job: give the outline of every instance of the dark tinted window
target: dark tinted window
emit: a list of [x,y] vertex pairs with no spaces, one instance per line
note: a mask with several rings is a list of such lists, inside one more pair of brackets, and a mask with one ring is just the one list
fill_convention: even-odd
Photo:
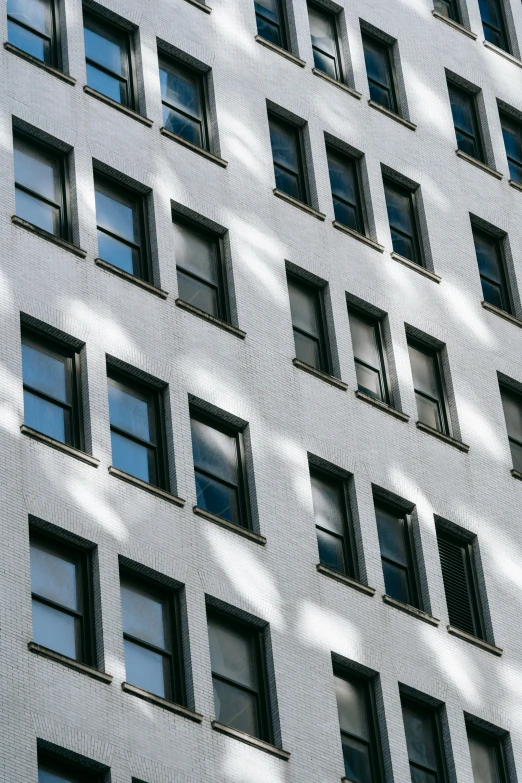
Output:
[[39,752],[38,757],[38,783],[101,783],[103,776],[96,772],[70,762],[53,757],[42,756]]
[[448,88],[453,119],[457,142],[458,149],[468,154],[476,159],[484,162],[484,154],[479,125],[476,102],[476,98],[474,94],[450,82],[449,81]]
[[445,779],[438,715],[436,711],[412,701],[402,698],[402,708],[412,783],[443,783]]
[[334,674],[334,681],[341,736],[346,779],[355,783],[378,783],[381,779],[379,766],[379,753],[375,725],[375,714],[371,683],[363,678],[344,673]]
[[100,17],[84,14],[84,39],[87,68],[87,80],[88,86],[117,102],[134,109],[134,100],[132,76],[130,38],[129,33],[111,24]]
[[500,117],[504,142],[508,160],[510,176],[513,181],[522,184],[522,124],[506,114],[501,113]]
[[472,225],[473,236],[477,261],[479,270],[484,300],[509,314],[512,310],[507,282],[502,246],[502,239],[476,227]]
[[296,353],[296,358],[313,367],[329,373],[329,362],[326,344],[326,338],[320,290],[294,277],[288,277],[288,284],[294,340]]
[[408,341],[408,348],[417,405],[418,421],[449,435],[449,418],[444,395],[443,382],[438,353],[421,344]]
[[27,137],[14,135],[14,165],[16,208],[17,216],[50,233],[68,240],[68,230],[65,206],[65,162],[63,156],[50,149],[32,141]]
[[323,8],[309,4],[308,10],[311,38],[315,68],[339,81],[343,78],[339,45],[338,39],[336,15]]
[[458,23],[461,23],[460,11],[457,0],[434,0],[434,8],[437,12],[446,17]]
[[269,119],[270,135],[276,184],[277,189],[303,202],[307,202],[307,189],[304,177],[303,158],[301,144],[300,129],[294,125],[270,114]]
[[98,254],[101,259],[135,276],[147,279],[148,275],[144,222],[144,206],[142,198],[136,194],[104,178],[97,176],[95,182],[96,217],[98,240]]
[[467,722],[466,727],[473,774],[474,783],[507,783],[508,779],[503,746],[503,738],[485,731]]
[[356,576],[354,549],[350,534],[351,530],[351,522],[345,482],[311,466],[310,473],[315,521],[318,543],[320,563],[336,571],[352,576]]
[[479,0],[479,5],[483,28],[484,36],[486,40],[504,50],[509,52],[509,47],[506,29],[502,0]]
[[380,323],[365,314],[349,309],[350,330],[358,384],[358,390],[374,398],[388,403],[390,398],[389,393]]
[[366,68],[371,100],[396,114],[398,110],[393,67],[391,45],[384,42],[363,32],[362,37]]
[[459,629],[479,638],[484,638],[484,632],[476,574],[473,550],[471,542],[438,526],[437,531],[437,539],[450,624]]
[[201,229],[183,224],[174,223],[174,249],[177,271],[179,298],[191,304],[201,310],[222,320],[227,320],[227,311],[223,278],[223,268],[221,256],[221,243],[220,238]]
[[420,608],[419,603],[419,594],[413,556],[413,544],[410,521],[405,513],[376,499],[375,509],[378,535],[386,594],[406,604]]
[[260,2],[254,2],[257,27],[257,31],[260,36],[274,44],[283,48],[287,49],[287,40],[286,25],[284,13],[283,0],[263,0]]
[[209,137],[207,123],[204,77],[202,73],[179,62],[171,60],[161,59],[159,68],[163,113],[163,122],[166,129],[205,149],[209,149]]
[[384,185],[387,210],[394,252],[420,265],[424,265],[420,245],[416,210],[415,193],[392,180],[385,178]]
[[511,390],[506,387],[501,387],[501,396],[509,441],[513,463],[513,468],[522,473],[522,396]]
[[57,11],[54,0],[7,0],[8,36],[8,41],[15,46],[42,61],[55,66],[60,66],[56,37],[57,21],[56,17]]
[[365,229],[357,160],[341,153],[327,146],[327,155],[331,188],[336,221],[362,234],[366,234]]

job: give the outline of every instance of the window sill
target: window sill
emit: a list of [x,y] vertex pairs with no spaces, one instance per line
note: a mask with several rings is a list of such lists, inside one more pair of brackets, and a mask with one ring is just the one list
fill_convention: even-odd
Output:
[[194,514],[214,523],[224,528],[242,536],[260,545],[266,545],[266,538],[263,536],[248,529],[224,519],[196,505],[192,507]]
[[169,293],[140,278],[133,275],[100,258],[95,258],[94,263],[101,268],[116,275],[125,280],[158,296],[163,299],[167,298],[168,294]]
[[154,495],[178,506],[183,507],[186,501],[174,495],[169,492],[158,487],[133,476],[113,466],[109,466],[108,469],[109,474],[118,478],[128,483],[143,489]]
[[499,180],[503,178],[503,174],[497,171],[484,163],[464,152],[459,149],[455,150],[455,152],[458,157],[462,159],[467,161],[478,168],[494,177]]
[[417,608],[402,602],[386,594],[385,593],[382,597],[384,603],[394,607],[403,612],[419,619],[435,627],[439,626],[440,620],[425,612]]
[[87,254],[86,251],[67,241],[54,235],[39,227],[15,215],[10,218],[13,224],[30,232],[72,253],[81,258],[85,258]]
[[487,48],[503,57],[509,61],[522,68],[522,61],[511,54],[496,46],[488,41],[484,40],[483,45]]
[[431,427],[419,421],[416,422],[416,427],[420,430],[434,436],[444,442],[456,448],[462,452],[468,453],[470,446]]
[[29,642],[28,647],[29,651],[43,657],[60,663],[76,671],[83,673],[92,678],[98,680],[107,684],[111,684],[113,677],[93,667],[84,664],[50,649],[33,642]]
[[258,43],[276,53],[282,56],[286,59],[304,68],[306,66],[306,62],[294,55],[290,52],[280,47],[265,39],[261,35],[256,35],[255,39]]
[[109,106],[134,119],[149,127],[153,126],[153,121],[128,107],[121,104],[87,85],[84,85],[83,89],[85,93],[95,98]]
[[361,99],[362,94],[354,89],[343,83],[337,80],[320,70],[314,67],[312,69],[312,73],[337,87],[347,93],[358,99]]
[[210,14],[212,10],[212,8],[204,3],[203,2],[199,2],[199,0],[185,0],[188,2],[192,5],[198,8],[208,14]]
[[522,184],[511,179],[507,181],[509,185],[517,190],[522,191]]
[[162,126],[160,129],[161,134],[200,155],[224,168],[228,167],[228,161],[221,158],[176,134]]
[[409,415],[402,412],[379,400],[377,400],[357,389],[355,392],[356,397],[377,408],[378,409],[383,411],[404,422],[408,422],[410,418]]
[[309,214],[319,219],[319,220],[324,221],[327,216],[307,204],[296,199],[274,187],[273,192],[275,196],[283,200]]
[[192,313],[197,316],[236,336],[241,339],[246,339],[246,333],[238,328],[214,316],[205,312],[185,301],[178,298],[175,301],[176,306],[187,311]]
[[447,629],[450,634],[462,639],[474,645],[499,657],[503,655],[503,650],[495,645],[489,643],[463,631],[453,626],[449,625],[448,624]]
[[375,589],[363,584],[352,578],[344,574],[335,571],[320,563],[315,566],[318,572],[334,580],[347,585],[362,593],[372,596],[376,593]]
[[169,711],[193,721],[197,723],[201,723],[203,719],[202,715],[194,712],[185,707],[176,704],[131,684],[126,682],[122,682],[121,687],[124,692],[129,693],[148,702],[159,706]]
[[513,468],[510,472],[513,477],[518,480],[522,481],[522,473]]
[[277,757],[282,760],[288,761],[290,757],[290,753],[279,748],[269,743],[237,730],[229,727],[214,720],[210,723],[214,730],[227,735],[266,752]]
[[333,227],[340,231],[369,246],[381,253],[385,252],[384,251],[384,247],[373,240],[367,237],[335,220],[332,223]]
[[494,306],[487,302],[483,301],[482,300],[481,304],[483,308],[495,314],[521,328],[522,328],[522,320],[520,320],[514,316]]
[[56,68],[42,61],[21,49],[8,42],[4,42],[4,48],[10,52],[52,75],[73,86],[76,84],[76,79]]
[[292,362],[294,366],[326,382],[335,387],[345,391],[348,389],[348,385],[344,382],[327,373],[321,371],[296,358],[293,358]]
[[441,277],[421,266],[404,257],[397,253],[393,252],[391,254],[391,258],[396,261],[404,265],[429,279],[437,283],[441,283]]
[[377,110],[399,123],[413,131],[416,131],[417,125],[402,117],[394,112],[391,111],[370,99],[368,101],[369,106]]
[[477,35],[470,30],[459,23],[453,20],[448,18],[434,10],[431,11],[432,15],[437,19],[444,22],[454,29],[464,34],[473,40],[477,40]]
[[85,463],[97,468],[100,464],[100,460],[82,451],[42,433],[22,423],[20,429],[21,433],[33,439],[41,442],[57,450],[67,454]]

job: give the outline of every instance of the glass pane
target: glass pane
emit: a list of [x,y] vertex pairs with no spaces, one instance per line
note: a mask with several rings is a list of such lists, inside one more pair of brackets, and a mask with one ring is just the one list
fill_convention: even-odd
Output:
[[7,0],[7,14],[11,17],[34,30],[39,32],[48,37],[51,37],[51,10],[49,0]]
[[466,135],[456,129],[456,137],[458,149],[474,158],[481,161],[483,158],[477,139]]
[[38,770],[38,783],[79,783],[79,779],[71,773],[58,771],[55,767],[44,762],[39,761]]
[[135,201],[127,197],[122,193],[109,195],[102,186],[97,186],[95,191],[96,213],[96,219],[97,225],[128,241],[137,243],[136,230],[136,208]]
[[437,756],[435,743],[433,721],[431,713],[426,710],[419,708],[411,704],[403,704],[402,709],[409,758],[411,762],[416,763],[430,770],[437,771]]
[[319,474],[314,471],[311,474],[311,482],[313,501],[315,520],[316,525],[331,531],[342,536],[344,533],[344,495],[342,483]]
[[236,489],[229,487],[217,480],[211,478],[196,471],[195,475],[197,498],[197,505],[202,508],[216,515],[236,524],[241,524],[238,502],[238,494]]
[[398,563],[406,567],[408,564],[405,539],[405,519],[389,510],[385,507],[380,505],[376,505],[375,509],[378,533],[381,555]]
[[60,191],[60,184],[59,166],[56,159],[37,148],[16,137],[14,141],[14,171],[16,184],[24,186],[47,199],[57,204],[61,202]]
[[453,121],[456,128],[465,132],[474,138],[476,131],[475,112],[473,95],[457,88],[453,85],[448,85]]
[[137,249],[133,248],[121,241],[112,237],[100,230],[97,231],[98,240],[98,254],[100,258],[130,274],[139,275],[140,271],[140,255]]
[[144,395],[140,395],[137,391],[128,388],[124,389],[109,377],[108,384],[110,424],[146,441],[152,442],[150,427],[150,404]]
[[345,731],[360,738],[368,741],[369,737],[368,718],[366,709],[365,686],[362,682],[349,680],[334,675],[334,682],[337,704],[339,720],[341,731]]
[[435,773],[431,773],[425,770],[415,767],[411,765],[410,767],[411,777],[412,783],[438,783],[438,778]]
[[308,11],[312,44],[313,46],[334,57],[336,56],[336,43],[335,21],[330,14],[323,12],[314,6],[308,6]]
[[64,443],[71,443],[70,418],[70,413],[61,407],[37,396],[24,389],[24,423],[28,426],[46,435]]
[[32,33],[9,19],[8,20],[8,41],[13,45],[42,61],[50,63],[51,59],[51,51],[48,39],[41,38],[40,36]]
[[173,223],[173,241],[176,265],[215,286],[218,284],[218,270],[217,266],[218,254],[217,247],[218,239],[197,233],[189,228]]
[[212,671],[235,682],[255,690],[257,686],[255,667],[255,659],[251,634],[243,632],[239,628],[231,626],[212,617],[208,618],[208,631]]
[[167,657],[152,651],[125,639],[124,644],[126,678],[128,682],[149,692],[164,698],[170,698],[169,671],[169,661]]
[[223,724],[253,736],[259,736],[259,727],[257,713],[257,696],[239,689],[229,684],[213,678],[215,711],[216,719]]
[[334,196],[333,199],[334,212],[336,221],[362,234],[362,229],[356,208],[346,203],[341,201]]
[[176,63],[162,63],[159,72],[162,99],[192,117],[202,120],[201,91],[201,76],[195,72]]
[[321,564],[331,569],[340,573],[345,573],[346,569],[345,567],[343,547],[343,540],[317,527],[317,535],[319,555],[319,559]]
[[415,390],[419,391],[435,399],[439,399],[438,378],[438,374],[434,356],[419,349],[408,343],[408,349],[410,360],[413,379],[413,383]]
[[121,592],[123,632],[163,649],[170,649],[168,607],[166,599],[158,596],[140,585],[125,582],[121,584]]
[[403,257],[408,259],[414,263],[420,264],[420,260],[417,256],[415,245],[412,239],[401,234],[396,231],[391,227],[391,234],[393,249],[394,252]]
[[280,10],[279,0],[264,0],[261,2],[255,2],[255,8],[257,13],[271,21],[278,23],[281,17]]
[[17,188],[15,194],[17,216],[50,233],[56,235],[60,235],[60,216],[59,209],[47,204]]
[[88,86],[115,101],[124,105],[128,104],[127,91],[127,84],[114,77],[113,77],[88,62],[86,67],[87,73],[87,82]]
[[199,468],[232,484],[237,485],[238,481],[238,464],[236,438],[192,417],[191,419],[192,442],[194,465]]
[[522,442],[522,398],[513,393],[508,393],[510,392],[503,388],[501,390],[501,396],[508,435],[512,438]]
[[396,229],[410,237],[414,234],[411,198],[411,194],[409,192],[397,189],[389,182],[385,182],[385,193],[387,209],[390,226]]
[[417,413],[419,421],[439,431],[443,431],[442,421],[440,415],[440,407],[438,403],[421,395],[416,393]]
[[[256,14],[257,31],[260,36],[280,47],[284,47],[281,32],[279,25],[270,22],[258,14]],[[256,11],[260,4],[256,3]]]
[[382,564],[386,593],[390,596],[408,605],[412,605],[412,598],[409,586],[407,572],[404,567],[396,566],[383,559]]
[[95,62],[101,65],[113,73],[122,76],[126,76],[127,64],[127,59],[125,49],[124,36],[96,21],[86,18],[84,21],[84,37],[86,58]]
[[296,354],[296,358],[317,369],[322,369],[322,365],[319,342],[314,338],[310,338],[294,330],[294,339]]
[[479,5],[482,21],[486,23],[497,30],[500,30],[502,26],[501,13],[499,6],[498,8],[499,0],[479,0]]
[[380,43],[368,36],[363,35],[363,42],[365,62],[368,78],[373,80],[386,87],[391,88],[392,81],[389,69],[388,53],[386,45]]
[[275,118],[271,117],[269,121],[270,129],[270,136],[274,163],[278,163],[285,168],[297,174],[299,173],[298,130],[291,125]]
[[302,200],[301,186],[298,175],[287,171],[274,164],[274,170],[276,185],[277,189],[298,200]]
[[455,12],[454,4],[449,0],[434,0],[434,9],[440,14],[455,21],[459,21]]
[[112,456],[112,462],[113,466],[138,478],[149,483],[155,483],[154,457],[153,450],[139,444],[115,432],[111,432]]
[[473,229],[473,236],[479,272],[486,277],[500,285],[502,284],[502,276],[501,267],[502,263],[499,243],[498,239],[488,234],[477,229]]
[[370,323],[356,316],[353,312],[349,312],[349,319],[351,336],[354,356],[365,363],[378,370],[381,369],[376,331],[377,327],[374,323]]
[[344,735],[342,738],[342,746],[346,778],[352,783],[372,783],[372,778],[369,751],[369,746],[365,743],[357,741],[355,738]]
[[516,164],[522,164],[522,139],[521,126],[505,116],[501,115],[502,132],[507,156],[509,158],[511,178],[516,181],[520,181],[520,175],[519,168]]
[[77,660],[81,658],[80,624],[79,620],[59,610],[53,608],[33,599],[32,603],[33,615],[33,639],[36,643],[69,657]]
[[68,358],[53,355],[43,347],[37,349],[23,342],[22,347],[22,360],[23,382],[28,385],[45,393],[62,402],[70,402],[70,379],[67,375]]
[[317,338],[320,336],[320,329],[317,316],[317,291],[312,288],[299,285],[294,279],[288,277],[288,285],[290,304],[292,322],[293,326]]
[[31,576],[31,591],[56,603],[73,610],[80,610],[81,591],[79,591],[77,583],[78,577],[77,568],[75,560],[64,555],[52,551],[44,545],[33,541],[30,548]]
[[336,155],[330,152],[328,152],[328,160],[329,174],[332,193],[347,202],[354,205],[357,203],[357,185],[355,163],[344,156]]
[[378,400],[383,400],[383,396],[381,388],[380,377],[379,372],[364,366],[357,362],[356,361],[355,366],[359,390]]
[[314,62],[314,66],[319,70],[337,80],[339,79],[336,60],[329,56],[314,48],[313,50]]
[[203,126],[201,121],[191,119],[179,112],[168,108],[167,106],[163,105],[163,122],[166,129],[200,147],[204,147],[202,131]]
[[392,94],[390,90],[380,86],[374,82],[369,82],[369,86],[370,98],[376,103],[391,111],[395,111],[395,105],[392,99]]
[[474,783],[502,783],[498,765],[498,741],[492,740],[483,740],[476,735],[468,733],[468,740],[473,772]]
[[522,473],[522,446],[518,444],[513,441],[510,441],[510,447],[513,464],[513,468],[518,471]]
[[502,310],[506,310],[506,304],[502,293],[502,289],[497,285],[491,283],[483,278],[481,278],[481,283],[484,301],[489,303]]
[[218,305],[217,289],[208,285],[203,282],[185,274],[179,268],[177,269],[178,285],[178,295],[180,299],[215,317],[220,317]]
[[522,166],[514,162],[510,159],[508,160],[510,175],[511,179],[520,184],[522,183]]

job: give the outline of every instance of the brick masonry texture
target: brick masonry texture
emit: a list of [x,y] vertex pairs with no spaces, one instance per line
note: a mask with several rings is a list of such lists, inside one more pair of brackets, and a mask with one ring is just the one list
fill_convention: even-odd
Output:
[[[1,48],[0,117],[0,319],[0,779],[14,783],[36,782],[36,737],[111,766],[112,783],[204,783],[283,783],[340,781],[343,765],[331,665],[331,652],[379,671],[391,762],[387,783],[410,780],[398,688],[399,681],[445,702],[455,768],[452,783],[473,783],[463,711],[510,731],[516,765],[522,776],[522,484],[514,480],[496,372],[522,382],[521,335],[519,328],[484,309],[469,219],[470,212],[508,233],[517,283],[522,286],[522,194],[510,186],[496,99],[522,110],[522,69],[484,46],[477,1],[465,0],[476,42],[433,17],[431,0],[337,0],[345,14],[348,52],[360,100],[315,77],[305,0],[292,0],[300,67],[257,43],[253,0],[215,0],[208,15],[184,0],[103,0],[106,7],[138,26],[137,45],[148,127],[86,94],[81,1],[63,0],[62,21],[72,86]],[[104,668],[115,678],[110,686],[27,651],[32,637],[28,529],[31,514],[97,544]],[[185,584],[195,709],[204,716],[201,726],[121,691],[125,675],[118,573],[118,554]],[[269,622],[283,747],[292,753],[287,763],[210,729],[214,713],[205,612],[205,593]],[[20,338],[21,311],[85,342],[86,400],[92,454],[101,460],[97,470],[20,433],[23,414]],[[107,353],[168,383],[176,492],[188,502],[180,509],[108,474],[111,457],[105,360]],[[268,541],[263,548],[197,516],[188,409],[189,394],[248,422],[259,529]],[[12,121],[13,115],[73,146],[75,208],[82,259],[10,223],[14,205]],[[165,301],[98,267],[93,180],[93,158],[152,189],[159,281],[169,295]],[[170,208],[171,199],[228,228],[238,325],[247,335],[244,341],[176,306],[177,288]],[[377,591],[373,599],[319,573],[307,452],[353,473],[366,580]],[[228,163],[226,170],[163,136],[156,38],[211,66],[220,154]],[[442,621],[435,628],[386,605],[371,487],[373,483],[415,504],[432,614]],[[505,651],[500,659],[447,633],[448,619],[435,534],[434,514],[477,533],[495,643]],[[328,281],[340,376],[350,387],[347,394],[296,368],[284,260]],[[345,292],[388,313],[397,391],[408,424],[358,400]],[[415,428],[416,411],[404,323],[446,344],[461,438],[471,449],[465,454]],[[275,197],[266,100],[307,120],[318,209],[327,215],[324,223]],[[386,248],[383,254],[334,229],[324,138],[325,132],[364,153],[376,240]],[[380,164],[421,184],[433,270],[442,278],[439,286],[393,260]],[[360,32],[360,19],[397,38],[409,119],[417,125],[415,133],[370,107]],[[481,87],[491,142],[491,164],[505,176],[500,181],[457,157],[444,68]],[[516,0],[510,1],[516,35],[522,43],[522,5]],[[5,3],[1,3],[0,32],[7,41]]]

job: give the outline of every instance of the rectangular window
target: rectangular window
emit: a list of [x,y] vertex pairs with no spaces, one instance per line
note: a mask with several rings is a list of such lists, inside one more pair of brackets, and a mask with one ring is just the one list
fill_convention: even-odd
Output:
[[164,443],[163,404],[160,391],[151,388],[129,376],[108,368],[108,392],[113,466],[145,482],[168,489],[166,456]]
[[159,67],[164,127],[171,132],[204,149],[210,150],[209,120],[207,106],[205,75],[196,69],[178,61],[161,57]]
[[389,404],[390,396],[386,365],[381,321],[361,311],[349,307],[348,311],[352,344],[358,384],[358,390],[376,399]]
[[466,720],[466,729],[473,773],[474,783],[508,783],[508,776],[503,737],[481,728]]
[[197,506],[232,523],[246,528],[250,527],[246,465],[242,433],[235,428],[227,425],[198,411],[191,411],[191,432],[197,499]]
[[260,629],[238,621],[224,614],[208,611],[208,629],[216,721],[229,727],[266,741],[270,742],[272,737],[265,663],[264,634]]
[[311,465],[310,474],[314,512],[320,563],[333,570],[354,578],[358,577],[348,494],[345,481]]
[[87,69],[87,84],[91,88],[111,99],[129,108],[134,109],[136,104],[133,54],[130,33],[99,16],[84,12],[84,40]]
[[393,248],[393,252],[423,267],[423,257],[421,248],[415,192],[392,179],[385,177],[383,181]]
[[448,90],[458,149],[479,161],[486,162],[485,159],[476,102],[476,95],[468,90],[448,80]]
[[511,180],[522,185],[522,123],[505,113],[501,112],[500,118],[503,136]]
[[200,310],[224,321],[229,321],[222,255],[223,250],[221,237],[199,226],[174,221],[174,251],[176,263],[179,298]]
[[334,682],[340,729],[346,780],[361,783],[379,783],[382,779],[381,771],[380,748],[374,693],[371,680],[352,673],[341,672],[334,669]]
[[449,411],[446,399],[441,362],[440,352],[416,341],[408,338],[408,348],[419,421],[445,434],[450,435],[450,422]]
[[362,235],[366,235],[363,205],[361,196],[362,190],[360,179],[358,160],[345,154],[327,145],[327,156],[334,211],[336,221]]
[[500,390],[509,442],[514,469],[522,473],[522,396],[513,390],[501,385]]
[[91,561],[89,552],[49,537],[32,532],[30,543],[31,582],[33,626],[33,639],[36,643],[77,661],[90,665],[95,665],[94,640],[92,612]]
[[399,114],[392,51],[392,45],[363,31],[362,36],[364,55],[371,100],[394,113]]
[[502,0],[479,0],[479,6],[482,22],[485,40],[493,44],[506,52],[510,51],[506,27],[505,16]]
[[469,539],[449,531],[438,525],[437,530],[437,539],[450,624],[455,627],[480,639],[485,639],[484,627],[474,559],[473,544]]
[[272,149],[274,170],[277,189],[302,202],[308,203],[308,188],[304,166],[304,153],[300,128],[290,122],[286,121],[275,115],[269,114],[270,137]]
[[506,274],[502,239],[472,225],[472,230],[484,301],[508,313],[512,313],[511,299]]
[[407,698],[401,694],[401,701],[412,783],[444,783],[446,779],[446,770],[443,749],[442,735],[438,710],[416,701]]
[[375,511],[383,572],[386,594],[405,604],[420,608],[420,594],[414,556],[414,547],[411,520],[404,511],[377,498],[375,498]]
[[8,40],[11,44],[40,60],[55,67],[60,67],[60,60],[57,42],[57,9],[55,0],[7,0]]
[[75,764],[69,760],[58,758],[54,756],[38,753],[38,783],[102,783],[103,775],[97,771]]
[[457,0],[434,0],[434,9],[440,14],[460,24],[462,23],[460,12]]
[[337,26],[337,17],[334,13],[314,4],[308,4],[308,13],[315,68],[328,75],[338,81],[343,81],[343,76]]
[[16,215],[39,228],[63,239],[69,240],[69,230],[67,210],[67,169],[65,155],[25,135],[14,133],[14,165],[16,208]]
[[294,276],[287,276],[296,358],[310,366],[330,374],[330,362],[326,336],[326,325],[322,297],[320,289]]
[[285,0],[262,0],[259,2],[256,0],[254,4],[255,6],[256,22],[258,35],[268,41],[284,49],[288,49],[288,40],[287,27],[284,4]]

